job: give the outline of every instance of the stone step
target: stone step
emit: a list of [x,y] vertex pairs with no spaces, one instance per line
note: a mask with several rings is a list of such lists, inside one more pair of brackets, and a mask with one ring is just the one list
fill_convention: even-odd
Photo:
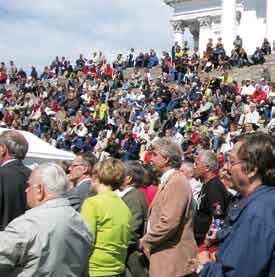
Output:
[[[248,67],[244,67],[239,69],[237,68],[233,68],[233,69],[229,71],[229,75],[233,77],[232,78],[240,83],[242,80],[249,79],[254,79],[258,81],[261,77],[262,79],[262,74],[264,69],[267,68],[271,75],[271,81],[275,81],[275,56],[273,53],[272,55],[266,56],[266,62],[262,65],[257,65]],[[204,77],[219,76],[220,72],[215,71],[208,74],[203,73],[199,75],[204,78]]]

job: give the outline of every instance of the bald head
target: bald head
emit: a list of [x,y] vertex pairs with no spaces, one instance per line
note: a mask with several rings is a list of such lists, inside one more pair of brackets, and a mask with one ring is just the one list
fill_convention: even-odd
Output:
[[11,157],[16,159],[23,160],[27,154],[29,145],[26,139],[20,132],[11,130],[12,131],[4,131],[0,136],[0,145],[1,145],[5,146],[7,154]]

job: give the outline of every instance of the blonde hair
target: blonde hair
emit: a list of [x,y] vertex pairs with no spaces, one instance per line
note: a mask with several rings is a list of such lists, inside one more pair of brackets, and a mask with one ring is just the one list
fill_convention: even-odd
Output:
[[107,186],[109,186],[114,190],[118,189],[122,184],[124,180],[126,173],[125,167],[124,163],[120,160],[113,158],[109,158],[109,159],[99,162],[95,165],[94,169],[92,174],[96,176],[99,180],[99,182]]

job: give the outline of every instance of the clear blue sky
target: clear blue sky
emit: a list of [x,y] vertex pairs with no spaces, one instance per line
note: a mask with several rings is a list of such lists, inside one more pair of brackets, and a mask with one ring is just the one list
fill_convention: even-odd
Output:
[[163,4],[162,0],[46,0],[42,1],[36,0],[0,0],[0,23],[1,29],[0,52],[0,61],[7,62],[12,59],[19,66],[28,67],[35,64],[39,69],[54,59],[56,55],[69,57],[73,62],[80,52],[89,57],[94,50],[102,50],[109,58],[120,52],[127,53],[130,48],[134,47],[136,51],[154,49],[160,51],[170,49],[172,42],[172,32],[169,22],[172,12],[170,8]]

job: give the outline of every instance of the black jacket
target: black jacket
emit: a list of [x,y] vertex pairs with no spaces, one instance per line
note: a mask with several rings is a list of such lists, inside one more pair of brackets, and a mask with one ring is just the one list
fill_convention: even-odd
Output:
[[222,215],[223,219],[226,215],[229,202],[229,194],[225,188],[219,177],[215,177],[208,182],[204,184],[202,188],[200,193],[198,203],[199,201],[199,207],[195,213],[194,220],[194,231],[196,240],[198,245],[199,245],[203,242],[208,231],[210,227],[214,214],[214,208],[216,203],[218,203],[222,210]]
[[15,218],[21,215],[25,212],[27,208],[26,199],[26,195],[25,191],[27,186],[27,181],[32,171],[27,167],[19,160],[14,160],[0,167],[0,230],[4,230],[7,225]]

